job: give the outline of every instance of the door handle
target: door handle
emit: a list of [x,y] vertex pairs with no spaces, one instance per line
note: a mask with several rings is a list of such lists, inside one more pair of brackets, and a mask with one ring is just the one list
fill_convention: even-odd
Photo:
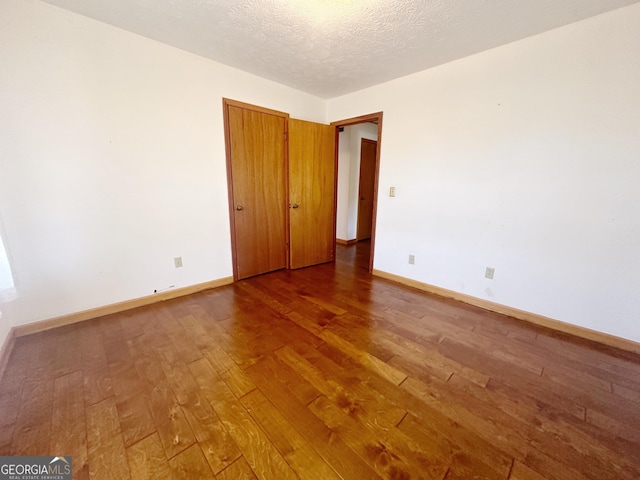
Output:
[[238,204],[236,207],[236,210],[239,211],[243,210],[244,207],[242,205]]
[[297,203],[293,203],[295,204],[290,204],[290,208],[296,209],[300,207],[299,206]]

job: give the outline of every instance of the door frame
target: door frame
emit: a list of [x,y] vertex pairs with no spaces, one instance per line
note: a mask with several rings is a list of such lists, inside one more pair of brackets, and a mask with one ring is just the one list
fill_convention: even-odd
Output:
[[[382,133],[383,111],[374,113],[332,122],[329,124],[336,127],[336,143],[335,147],[336,167],[336,183],[337,181],[337,171],[339,147],[339,133],[340,127],[344,127],[364,123],[368,123],[372,122],[377,124],[378,129],[377,134],[377,143],[374,182],[374,192],[371,243],[370,249],[369,274],[373,271],[375,245],[376,229],[378,194],[381,142],[382,144]],[[337,186],[336,188],[336,196],[337,194]],[[337,208],[337,200],[336,202],[336,210]]]
[[[229,107],[233,106],[254,111],[284,118],[285,170],[285,181],[288,186],[288,164],[289,160],[288,155],[288,122],[290,115],[287,113],[258,106],[226,98],[223,98],[223,109],[226,163],[229,213],[231,240],[233,280],[237,282],[238,278],[235,219],[235,206],[233,190],[233,178],[231,152],[231,136],[229,120]],[[286,229],[285,233],[287,241],[286,247],[288,252],[290,235],[289,226],[289,222],[286,222]],[[286,204],[289,205],[289,193],[288,188],[285,191]],[[287,268],[289,268],[289,259],[287,254]]]

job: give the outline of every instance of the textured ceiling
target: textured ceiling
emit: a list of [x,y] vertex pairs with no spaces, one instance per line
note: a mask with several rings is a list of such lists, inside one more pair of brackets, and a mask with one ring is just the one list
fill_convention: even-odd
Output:
[[44,0],[47,2],[130,31],[324,98],[331,98],[425,69],[639,1],[634,0],[283,0]]

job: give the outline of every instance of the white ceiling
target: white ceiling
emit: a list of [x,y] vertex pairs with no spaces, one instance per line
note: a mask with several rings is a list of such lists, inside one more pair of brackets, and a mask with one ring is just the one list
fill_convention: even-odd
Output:
[[144,36],[278,82],[323,98],[331,98],[444,63],[636,2],[640,0],[239,0],[44,0],[50,3]]

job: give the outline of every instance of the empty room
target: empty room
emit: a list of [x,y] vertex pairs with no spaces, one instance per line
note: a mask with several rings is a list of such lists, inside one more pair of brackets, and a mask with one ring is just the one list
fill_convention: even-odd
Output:
[[638,0],[0,0],[0,479],[428,479],[595,480],[640,478],[640,8]]

